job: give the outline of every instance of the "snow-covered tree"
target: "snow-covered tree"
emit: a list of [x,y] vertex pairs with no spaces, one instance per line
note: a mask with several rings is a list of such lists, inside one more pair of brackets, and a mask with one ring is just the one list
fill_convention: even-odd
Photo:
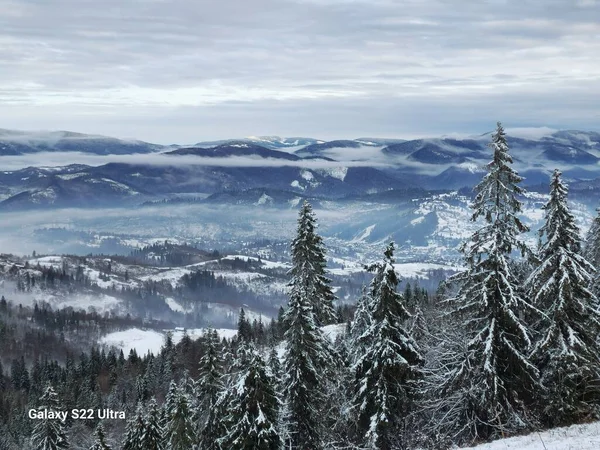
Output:
[[[324,423],[323,411],[328,372],[333,363],[333,350],[319,328],[311,296],[313,289],[306,289],[305,281],[307,277],[303,271],[312,271],[312,263],[308,261],[297,266],[294,274],[288,307],[284,315],[286,347],[283,366],[284,378],[285,418],[289,443],[285,445],[295,449],[310,450],[321,449],[323,445]],[[309,205],[305,205],[309,211]]]
[[222,448],[241,450],[251,450],[255,449],[276,450],[282,448],[283,442],[277,426],[279,411],[279,401],[275,391],[273,378],[269,375],[264,360],[258,352],[251,348],[248,353],[249,358],[245,361],[246,366],[238,375],[231,401],[231,409],[227,421],[229,425],[227,435],[220,440]]
[[348,337],[350,341],[350,357],[353,363],[364,354],[364,343],[359,339],[363,334],[371,325],[371,313],[370,308],[371,298],[366,286],[363,286],[363,291],[357,302],[352,322],[350,328],[350,332]]
[[600,208],[597,210],[598,214],[594,219],[586,237],[585,244],[583,251],[583,255],[587,261],[588,261],[595,267],[594,280],[592,283],[592,289],[596,296],[600,295]]
[[370,318],[368,326],[357,340],[362,352],[354,365],[355,379],[354,394],[354,403],[358,417],[359,434],[367,448],[388,450],[402,446],[402,423],[413,404],[416,388],[416,382],[421,376],[420,370],[423,360],[416,344],[405,328],[410,316],[401,294],[397,292],[398,276],[394,267],[394,244],[390,243],[385,250],[383,261],[372,265],[367,269],[375,274],[369,293],[370,300],[367,306]]
[[189,399],[184,386],[178,387],[172,380],[165,404],[165,417],[166,421],[164,435],[167,450],[189,450],[196,443],[195,426],[193,419],[193,413],[190,407]]
[[238,328],[237,339],[248,341],[252,340],[252,327],[246,316],[245,310],[241,307],[238,320]]
[[291,245],[292,267],[290,271],[292,278],[290,285],[292,290],[298,295],[304,296],[312,303],[318,324],[324,325],[336,322],[336,316],[333,304],[335,297],[330,286],[331,280],[327,277],[325,272],[326,264],[325,249],[322,238],[316,232],[317,220],[309,202],[305,201],[299,213],[297,234]]
[[221,422],[223,418],[221,414],[219,406],[223,406],[223,402],[218,402],[224,389],[223,376],[223,365],[221,345],[217,331],[210,328],[205,331],[203,336],[204,342],[204,353],[199,362],[199,372],[196,384],[196,390],[198,397],[199,411],[197,411],[198,433],[201,448],[209,450],[214,450],[218,449],[216,442],[221,435]]
[[164,441],[163,429],[161,425],[161,414],[155,399],[153,397],[148,406],[148,412],[144,420],[144,427],[140,439],[140,447],[146,450],[165,450]]
[[[467,354],[453,360],[458,364],[444,374],[443,399],[439,426],[452,433],[458,441],[468,441],[480,438],[486,439],[527,426],[528,422],[525,407],[539,389],[539,373],[528,357],[531,342],[529,330],[521,316],[535,309],[523,297],[516,279],[510,269],[510,256],[515,251],[528,252],[519,235],[528,229],[518,217],[522,207],[517,197],[523,190],[518,186],[522,179],[511,166],[512,160],[502,126],[499,122],[490,145],[493,151],[493,159],[487,166],[488,172],[475,190],[477,194],[473,204],[473,222],[482,217],[486,223],[462,246],[467,270],[449,280],[458,286],[458,292],[448,301],[453,319],[462,321],[455,325],[465,332],[468,341]],[[442,370],[446,371],[449,367],[443,365]]]
[[102,423],[99,423],[94,433],[95,439],[94,443],[89,450],[111,450],[111,448],[106,442],[106,438],[104,430]]
[[[63,424],[60,420],[52,418],[48,418],[37,421],[34,427],[31,439],[33,449],[38,450],[52,450],[65,449],[69,446],[66,433]],[[55,413],[60,411],[60,402],[57,394],[52,386],[48,385],[39,400],[38,410],[46,410],[49,412]]]
[[280,385],[281,381],[282,371],[282,367],[280,359],[277,350],[274,345],[270,350],[267,364],[270,374],[273,378],[275,382],[276,387]]
[[141,446],[141,438],[144,431],[145,426],[143,414],[141,405],[138,403],[135,416],[128,421],[126,428],[125,435],[123,439],[123,445],[122,450],[144,450]]
[[539,252],[541,263],[533,272],[527,281],[528,296],[543,314],[537,328],[541,336],[534,347],[532,357],[538,366],[546,392],[541,403],[545,422],[550,426],[567,425],[589,415],[597,409],[595,402],[599,399],[600,363],[600,349],[598,342],[600,331],[600,312],[597,299],[589,288],[594,270],[593,266],[579,254],[581,245],[578,227],[567,203],[567,186],[561,181],[561,171],[555,170],[552,176],[550,198],[543,208],[546,213],[545,223],[540,232],[540,237],[544,239]]

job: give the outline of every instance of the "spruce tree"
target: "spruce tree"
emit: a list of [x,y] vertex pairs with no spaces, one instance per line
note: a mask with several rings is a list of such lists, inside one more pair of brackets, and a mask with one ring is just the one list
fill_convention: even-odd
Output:
[[221,355],[221,344],[216,330],[209,328],[204,334],[204,353],[201,358],[199,364],[199,372],[196,384],[196,390],[198,397],[199,410],[197,419],[198,423],[198,436],[200,443],[200,447],[207,450],[217,450],[217,440],[222,434],[222,413],[221,408],[225,406],[224,402],[219,402],[221,394],[224,389],[223,376],[223,363]]
[[402,436],[403,420],[410,411],[415,398],[416,382],[420,378],[423,359],[415,342],[406,330],[405,325],[410,317],[403,298],[397,291],[399,280],[394,267],[394,244],[390,243],[385,250],[383,261],[367,268],[375,274],[369,294],[370,300],[367,306],[370,319],[365,331],[356,339],[361,350],[355,365],[354,404],[357,411],[359,434],[366,448],[388,450],[402,447],[404,441]]
[[195,426],[193,420],[189,399],[184,386],[177,387],[174,381],[172,381],[166,401],[165,406],[165,417],[166,421],[164,433],[167,450],[189,450],[196,443]]
[[351,359],[354,362],[361,357],[365,350],[363,344],[360,339],[364,332],[368,330],[371,324],[370,300],[371,298],[365,285],[363,287],[362,295],[358,300],[350,328],[350,332],[349,336],[351,348]]
[[[314,290],[307,290],[305,282],[307,276],[303,271],[312,271],[311,264],[298,264],[293,272],[294,277],[291,283],[292,287],[289,304],[284,316],[286,348],[283,367],[284,377],[285,418],[289,443],[285,445],[295,449],[310,450],[321,449],[323,445],[324,429],[324,402],[327,383],[326,377],[333,363],[333,351],[320,329],[314,310],[314,304],[310,297]],[[299,234],[304,233],[299,229]]]
[[256,350],[251,348],[248,355],[246,366],[238,376],[232,397],[230,414],[227,420],[229,425],[227,435],[221,439],[221,447],[235,450],[252,450],[256,449],[277,450],[281,448],[283,443],[277,424],[279,411],[279,401],[275,391],[273,378],[269,375],[264,360]]
[[[512,162],[503,127],[499,124],[492,138],[493,159],[487,166],[488,172],[475,189],[477,194],[473,203],[473,222],[482,217],[485,222],[461,248],[465,258],[466,271],[455,276],[449,281],[458,285],[458,293],[448,300],[452,318],[463,322],[457,327],[465,332],[468,343],[466,356],[457,354],[456,364],[444,377],[443,389],[444,409],[440,411],[439,426],[452,433],[459,442],[497,437],[530,425],[525,409],[539,389],[539,372],[527,356],[531,345],[530,332],[521,317],[535,309],[522,296],[516,279],[510,269],[510,256],[517,249],[524,254],[529,252],[518,236],[528,229],[516,215],[521,212],[521,202],[516,197],[524,192],[518,185],[523,180],[511,166]],[[449,367],[441,366],[445,373]]]
[[550,198],[543,208],[546,213],[545,223],[540,232],[540,237],[545,239],[539,250],[540,265],[535,269],[526,283],[530,298],[536,307],[544,313],[537,327],[541,337],[533,349],[532,357],[540,369],[542,382],[546,390],[542,400],[543,414],[546,423],[550,426],[568,425],[590,415],[598,408],[594,404],[598,399],[598,381],[600,377],[600,348],[597,341],[600,331],[600,313],[596,296],[588,289],[595,268],[579,254],[581,246],[578,227],[567,203],[567,186],[562,182],[560,170],[555,170],[552,176]]
[[165,450],[164,441],[163,429],[161,425],[161,414],[155,399],[153,398],[148,406],[148,412],[144,420],[144,427],[140,439],[140,447],[145,450]]
[[597,215],[594,219],[586,237],[583,253],[584,258],[592,264],[595,268],[594,277],[591,287],[596,296],[600,296],[600,207]]
[[[58,419],[42,419],[37,421],[33,429],[31,440],[33,449],[38,450],[54,450],[65,449],[69,446],[66,433],[64,428],[64,424]],[[60,402],[57,394],[52,386],[48,385],[39,400],[38,410],[45,410],[56,413],[60,410]]]
[[136,409],[136,415],[131,419],[127,423],[125,435],[123,439],[123,446],[122,450],[144,450],[141,446],[141,438],[144,431],[145,426],[143,414],[141,405],[139,403]]
[[291,289],[306,296],[313,306],[316,319],[319,325],[335,323],[336,315],[333,304],[335,297],[330,286],[331,280],[327,277],[325,272],[326,264],[325,249],[322,238],[316,233],[317,221],[309,201],[305,201],[299,213],[297,234],[291,245],[292,265],[290,272],[292,276]]
[[94,443],[89,450],[111,450],[111,448],[106,442],[106,438],[102,424],[103,423],[99,423],[94,433],[95,439]]
[[251,341],[253,337],[252,327],[246,316],[245,309],[241,308],[238,320],[238,328],[237,339],[245,341]]

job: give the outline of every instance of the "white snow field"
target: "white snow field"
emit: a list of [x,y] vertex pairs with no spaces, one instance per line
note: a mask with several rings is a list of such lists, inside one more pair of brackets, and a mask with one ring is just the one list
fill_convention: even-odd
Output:
[[568,450],[595,450],[600,449],[600,421],[588,424],[559,428],[537,433],[532,433],[528,435],[503,439],[480,445],[474,447],[464,448],[461,450]]
[[[184,328],[177,328],[173,330],[166,330],[160,331],[136,328],[132,328],[127,330],[109,333],[100,339],[101,344],[112,346],[122,349],[126,357],[133,348],[141,356],[150,352],[155,355],[159,353],[165,341],[167,332],[172,332],[173,343],[177,344],[184,336]],[[230,339],[237,334],[237,330],[229,329],[215,329],[220,337]],[[185,332],[194,340],[198,339],[203,333],[205,329],[185,329]]]

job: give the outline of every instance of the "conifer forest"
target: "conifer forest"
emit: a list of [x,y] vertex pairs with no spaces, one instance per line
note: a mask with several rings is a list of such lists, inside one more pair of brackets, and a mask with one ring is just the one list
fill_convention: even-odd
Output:
[[[183,274],[183,288],[156,283],[121,293],[143,314],[115,316],[37,304],[27,307],[7,293],[0,301],[0,450],[367,450],[451,449],[572,425],[600,420],[600,215],[594,218],[588,232],[580,231],[560,166],[545,181],[546,201],[539,211],[543,226],[532,231],[523,220],[524,178],[516,171],[504,128],[499,122],[488,143],[488,162],[470,196],[470,220],[474,231],[460,244],[460,270],[427,287],[406,281],[396,267],[400,244],[390,240],[379,246],[377,259],[362,261],[364,277],[359,287],[345,287],[349,301],[340,301],[340,290],[333,289],[327,249],[311,199],[297,204],[297,226],[287,244],[289,267],[285,273],[284,306],[263,321],[250,314],[248,305],[263,301],[259,292],[241,292],[208,271]],[[204,326],[201,335],[184,334],[176,340],[167,332],[159,352],[138,353],[92,339],[108,330],[164,325],[142,313],[169,295],[190,299],[214,290],[235,301],[237,331],[225,336],[217,326]],[[63,283],[67,289],[91,285],[83,268],[23,276],[17,266],[3,275],[7,283],[18,278],[17,294],[37,285]],[[174,247],[158,243],[115,261],[140,263],[166,249],[155,265],[198,264],[220,256],[219,252],[177,254]],[[227,262],[247,271],[253,263],[237,259]],[[117,270],[114,262],[102,270],[105,278]],[[524,239],[527,232],[536,232],[536,246]],[[132,274],[124,272],[124,284]]]

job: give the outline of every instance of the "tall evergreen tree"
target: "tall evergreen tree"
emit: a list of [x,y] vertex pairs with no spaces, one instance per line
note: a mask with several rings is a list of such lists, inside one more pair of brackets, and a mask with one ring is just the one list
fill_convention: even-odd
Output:
[[368,448],[385,450],[399,448],[403,445],[402,432],[403,420],[411,409],[415,397],[416,381],[420,378],[423,359],[415,342],[406,330],[405,325],[410,316],[402,296],[397,292],[398,276],[394,268],[394,244],[390,243],[385,250],[383,261],[367,268],[375,274],[370,291],[368,309],[370,320],[365,330],[357,340],[360,349],[363,349],[354,366],[355,375],[354,402],[358,416],[359,433]]
[[532,356],[541,372],[542,382],[546,389],[542,404],[545,421],[550,426],[567,425],[588,416],[598,408],[593,404],[599,399],[600,361],[600,348],[598,342],[600,331],[600,312],[597,299],[588,288],[595,268],[579,254],[581,246],[578,227],[567,203],[567,188],[561,179],[561,171],[555,170],[552,176],[550,198],[545,207],[546,219],[539,236],[545,239],[540,249],[541,264],[535,269],[526,283],[530,298],[543,313],[538,329],[541,337],[534,347]]
[[198,397],[199,410],[197,419],[198,421],[198,436],[202,449],[211,450],[218,450],[217,440],[222,434],[222,412],[220,407],[224,404],[218,402],[224,389],[223,376],[223,363],[221,355],[221,344],[216,330],[209,328],[203,335],[205,347],[204,352],[199,363],[199,372],[196,384],[196,390]]
[[99,423],[94,433],[95,437],[94,443],[89,450],[111,450],[111,448],[106,442],[106,438],[104,430],[102,423]]
[[273,450],[281,449],[283,442],[277,425],[279,410],[279,401],[275,391],[273,378],[268,374],[266,365],[263,359],[256,350],[250,349],[246,367],[239,375],[235,385],[231,405],[232,407],[227,422],[231,424],[227,434],[221,440],[221,447],[236,450],[252,450],[256,449]]
[[166,421],[164,435],[167,450],[190,450],[196,442],[195,426],[189,400],[184,386],[177,387],[174,381],[172,381],[166,401],[165,406],[165,415]]
[[245,309],[241,308],[238,320],[238,331],[237,335],[238,339],[245,341],[251,341],[253,337],[252,327],[246,316]]
[[364,352],[364,343],[360,339],[364,332],[368,330],[371,324],[371,313],[370,308],[371,298],[366,286],[363,286],[362,296],[358,299],[352,322],[350,328],[350,332],[349,336],[351,347],[351,358],[354,363],[360,358]]
[[596,296],[600,296],[600,207],[597,215],[594,219],[586,237],[583,253],[584,258],[592,264],[595,268],[594,279],[591,286],[593,291]]
[[155,399],[153,398],[148,406],[149,410],[144,420],[144,427],[140,439],[140,447],[146,450],[165,450],[164,441],[163,428],[161,425],[161,414]]
[[122,450],[143,450],[141,446],[141,437],[145,426],[143,414],[141,405],[137,404],[136,413],[134,417],[129,420],[127,424],[122,446],[123,446]]
[[[32,437],[32,448],[36,450],[53,450],[66,449],[69,445],[63,423],[59,420],[50,418],[37,421],[34,427]],[[48,385],[39,400],[38,410],[44,410],[55,413],[60,411],[60,402],[57,394],[52,386]]]
[[[309,261],[301,262],[296,258],[289,304],[284,316],[286,347],[283,366],[284,380],[285,414],[289,444],[293,449],[312,450],[323,448],[324,422],[323,412],[326,386],[326,375],[333,364],[333,351],[319,328],[311,296],[315,291],[306,280],[310,277],[304,271],[313,271],[313,265]],[[301,215],[299,235],[303,236],[302,225],[304,216],[311,217],[310,206],[306,202],[305,207],[306,214]],[[299,246],[300,239],[296,239],[295,247]]]
[[292,261],[292,268],[290,272],[292,276],[291,289],[298,295],[306,296],[313,306],[317,324],[324,325],[336,322],[336,314],[333,304],[335,297],[330,286],[331,279],[327,278],[325,271],[326,265],[325,249],[322,238],[316,232],[317,220],[309,202],[305,201],[299,213],[297,234],[291,245]]
[[527,356],[531,343],[529,330],[521,318],[522,314],[535,309],[522,296],[509,264],[511,253],[518,249],[524,254],[528,252],[519,235],[528,229],[517,216],[522,206],[516,196],[524,192],[518,185],[523,180],[511,167],[512,162],[503,127],[499,124],[492,138],[493,159],[487,166],[488,172],[477,187],[472,221],[482,217],[486,223],[462,246],[467,270],[450,279],[460,287],[455,296],[448,300],[454,318],[459,320],[468,340],[466,357],[456,358],[457,365],[449,372],[443,385],[447,408],[442,413],[444,420],[442,426],[448,426],[459,441],[498,436],[527,426],[528,420],[524,408],[539,388],[539,372]]

